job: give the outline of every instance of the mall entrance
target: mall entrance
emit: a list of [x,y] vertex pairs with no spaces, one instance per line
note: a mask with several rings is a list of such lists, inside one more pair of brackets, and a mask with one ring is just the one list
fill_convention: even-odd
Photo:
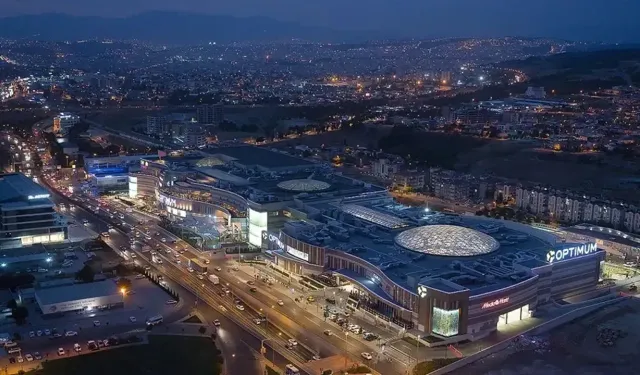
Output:
[[529,309],[529,305],[526,305],[499,316],[498,327],[506,325],[515,323],[528,318],[532,315]]

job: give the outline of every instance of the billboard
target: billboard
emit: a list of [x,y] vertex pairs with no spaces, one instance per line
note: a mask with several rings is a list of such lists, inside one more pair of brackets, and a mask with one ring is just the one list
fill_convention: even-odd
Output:
[[259,212],[249,208],[248,211],[248,219],[249,227],[248,234],[249,244],[260,247],[262,244],[262,233],[267,231],[268,216],[268,212]]

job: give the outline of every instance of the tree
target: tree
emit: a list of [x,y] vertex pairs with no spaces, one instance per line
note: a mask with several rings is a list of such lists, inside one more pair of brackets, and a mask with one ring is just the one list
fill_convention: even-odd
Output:
[[94,281],[95,273],[91,267],[87,265],[86,264],[83,268],[76,273],[76,279],[86,283]]
[[118,280],[117,285],[119,289],[122,289],[127,290],[131,290],[132,284],[131,280],[127,278],[123,277],[122,277]]
[[12,309],[12,317],[16,322],[19,326],[20,325],[24,324],[28,315],[28,311],[26,307],[24,306],[17,306],[16,308]]

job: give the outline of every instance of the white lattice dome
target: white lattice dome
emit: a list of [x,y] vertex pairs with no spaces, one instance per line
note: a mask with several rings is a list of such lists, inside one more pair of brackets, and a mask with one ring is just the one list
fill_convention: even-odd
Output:
[[500,245],[494,238],[488,235],[465,227],[450,225],[428,225],[407,230],[396,236],[395,241],[397,245],[409,250],[439,256],[475,256],[490,253],[498,249]]

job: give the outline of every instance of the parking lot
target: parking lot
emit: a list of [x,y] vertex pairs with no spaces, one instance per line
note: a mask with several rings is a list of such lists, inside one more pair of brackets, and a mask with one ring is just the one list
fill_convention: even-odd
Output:
[[138,325],[143,326],[144,320],[148,317],[160,314],[167,315],[178,309],[179,305],[167,305],[167,301],[171,298],[160,288],[147,279],[133,276],[128,278],[132,281],[131,293],[124,297],[124,307],[111,310],[98,310],[79,312],[69,312],[62,316],[50,317],[44,316],[37,311],[37,302],[27,304],[29,316],[27,325],[18,330],[22,337],[28,338],[34,332],[40,331],[56,329],[62,334],[67,331],[79,331],[93,328],[97,320],[101,325],[110,326],[124,325],[128,326],[132,323],[129,318],[135,317]]
[[11,334],[19,334],[15,348],[19,348],[21,352],[9,353],[10,348],[4,351],[0,351],[0,362],[13,361],[26,364],[31,362],[36,363],[36,353],[45,359],[52,356],[57,356],[57,348],[64,348],[66,355],[73,355],[73,344],[78,343],[86,343],[90,340],[104,340],[114,335],[127,335],[145,333],[146,319],[152,316],[159,315],[166,317],[182,314],[182,303],[168,304],[170,297],[161,289],[146,278],[131,277],[132,284],[131,293],[125,296],[125,303],[123,308],[102,311],[70,312],[62,316],[48,318],[37,312],[37,303],[31,303],[27,305],[30,312],[27,324],[17,329],[9,330]]

